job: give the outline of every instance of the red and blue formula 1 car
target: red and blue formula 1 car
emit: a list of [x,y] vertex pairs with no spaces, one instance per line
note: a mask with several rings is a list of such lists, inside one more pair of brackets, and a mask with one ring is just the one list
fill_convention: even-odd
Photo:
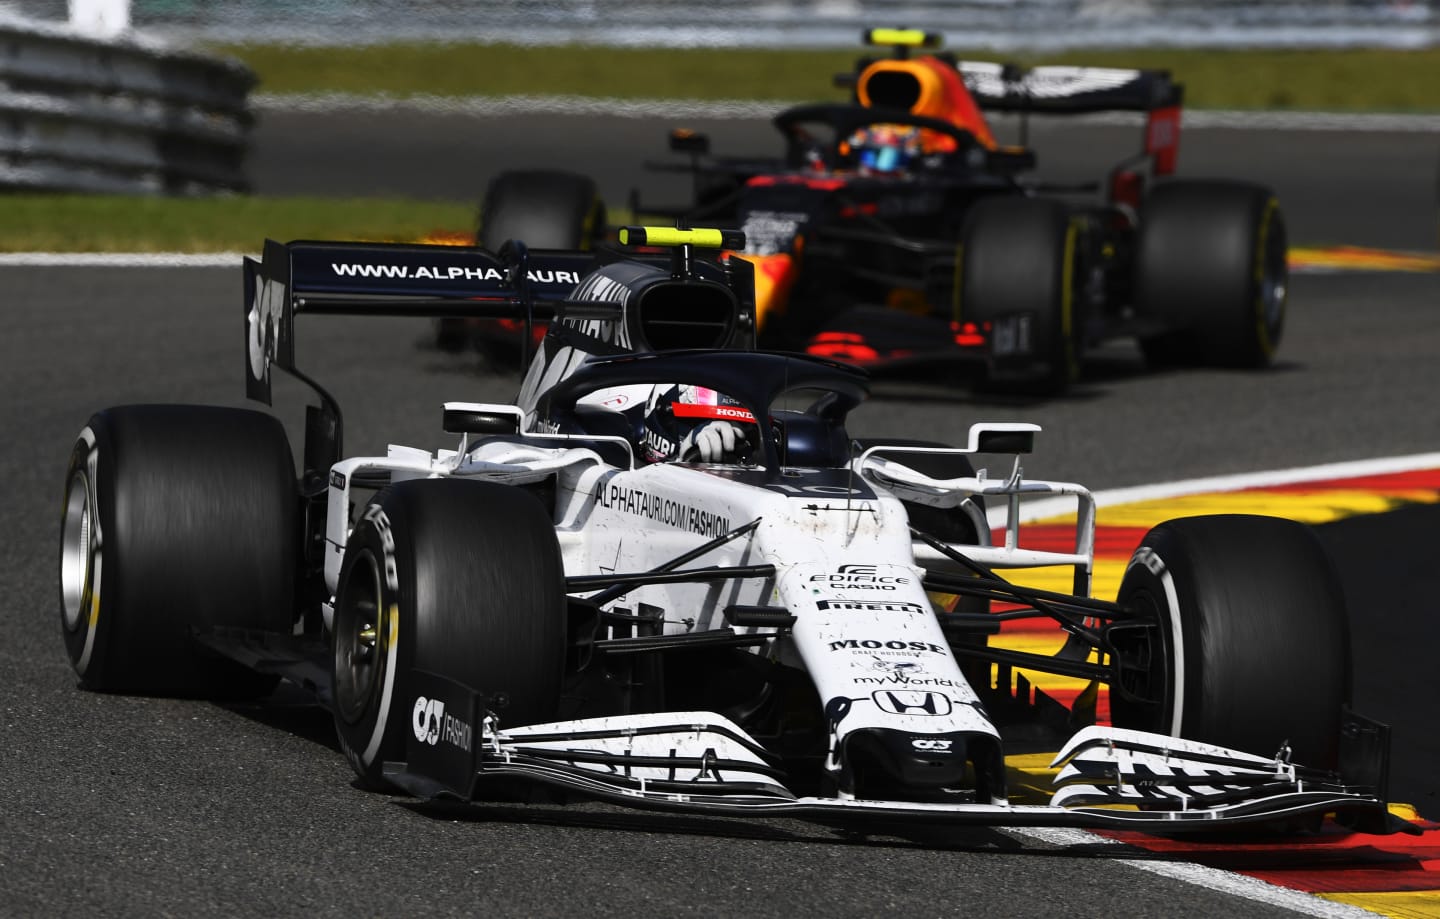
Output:
[[[1183,89],[1164,72],[1052,66],[1025,70],[992,63],[960,61],[937,51],[938,35],[904,30],[874,30],[866,40],[895,49],[893,56],[864,60],[842,80],[853,87],[852,104],[799,106],[774,117],[786,147],[781,159],[711,158],[706,139],[682,132],[671,141],[697,179],[693,203],[675,213],[684,220],[728,220],[748,234],[746,254],[757,264],[757,312],[762,343],[869,366],[959,358],[985,383],[1058,391],[1077,377],[1086,350],[1109,338],[1134,337],[1152,364],[1265,365],[1279,344],[1286,301],[1286,233],[1278,201],[1269,190],[1246,182],[1175,179]],[[1143,149],[1089,189],[1049,186],[1030,178],[1036,154],[1023,144],[1029,116],[1076,114],[1133,110],[1145,116]],[[1002,146],[987,119],[989,113],[1018,113],[1022,146]]]
[[[748,244],[742,254],[756,265],[756,313],[760,344],[874,368],[907,364],[952,365],[982,385],[1055,393],[1076,379],[1088,350],[1111,338],[1135,338],[1151,365],[1263,366],[1273,358],[1283,327],[1287,288],[1285,223],[1277,199],[1268,189],[1241,181],[1176,179],[1183,88],[1162,71],[1056,66],[1030,68],[960,60],[941,52],[934,33],[882,29],[866,33],[867,42],[893,49],[891,56],[864,59],[841,81],[854,89],[850,104],[798,105],[774,116],[784,147],[781,156],[712,156],[708,138],[685,130],[672,133],[671,150],[687,159],[651,166],[694,175],[693,200],[670,208],[631,202],[640,213],[744,229]],[[571,174],[506,173],[496,177],[482,209],[482,244],[513,236],[573,247],[603,237],[603,213],[593,181]],[[1035,178],[1036,152],[1025,144],[1030,116],[1113,112],[1143,114],[1143,147],[1089,187],[1047,185]],[[995,114],[1019,116],[1021,145],[1002,145],[988,119]]]

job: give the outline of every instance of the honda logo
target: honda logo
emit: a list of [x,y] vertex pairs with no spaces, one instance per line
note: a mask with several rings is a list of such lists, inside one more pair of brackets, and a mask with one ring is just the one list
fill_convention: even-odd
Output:
[[921,690],[886,690],[873,691],[872,700],[881,710],[896,715],[937,716],[949,715],[953,708],[949,697],[937,692]]

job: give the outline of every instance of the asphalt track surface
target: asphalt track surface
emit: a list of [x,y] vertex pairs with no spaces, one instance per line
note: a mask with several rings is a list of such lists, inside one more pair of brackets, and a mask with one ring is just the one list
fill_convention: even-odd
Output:
[[[0,643],[0,915],[410,915],[791,915],[1270,916],[1289,911],[1138,870],[1108,845],[1054,845],[998,830],[853,837],[801,822],[688,819],[589,806],[436,808],[356,790],[334,744],[329,716],[288,695],[266,708],[78,692],[59,638],[55,573],[63,470],[74,435],[96,408],[140,400],[242,404],[242,337],[239,269],[5,268],[0,370],[6,538],[0,574],[6,640]],[[1046,428],[1027,472],[1105,487],[1440,450],[1440,322],[1435,275],[1309,275],[1295,278],[1281,362],[1271,371],[1146,373],[1132,349],[1110,348],[1071,397],[1050,402],[983,400],[943,385],[882,380],[874,402],[855,416],[851,433],[957,437],[976,419],[1036,420]],[[584,145],[607,196],[625,195],[634,162],[663,138],[664,123],[577,120],[265,117],[259,125],[252,174],[260,192],[322,194],[400,193],[477,199],[490,171],[516,161],[580,166],[552,151]],[[1440,688],[1434,661],[1440,646],[1440,572],[1433,563],[1440,511],[1428,505],[1321,528],[1342,567],[1356,627],[1357,708],[1396,725],[1395,795],[1438,817],[1433,705]],[[1295,241],[1434,249],[1436,136],[1212,131],[1187,136],[1183,164],[1190,173],[1249,175],[1280,189]],[[441,447],[440,402],[507,398],[514,379],[425,347],[426,327],[401,320],[313,318],[300,327],[299,361],[346,406],[350,452],[380,451],[387,441]],[[1098,144],[1132,136],[1115,128],[1082,128]],[[752,123],[724,127],[765,137]]]

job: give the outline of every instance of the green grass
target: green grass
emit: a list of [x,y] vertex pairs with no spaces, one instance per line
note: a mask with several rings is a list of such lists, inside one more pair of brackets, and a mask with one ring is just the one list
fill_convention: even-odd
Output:
[[169,198],[72,195],[6,194],[0,201],[0,251],[115,252],[257,252],[264,238],[393,241],[415,241],[442,230],[460,234],[473,230],[475,202],[440,203],[399,199],[342,199],[223,196],[208,198]]
[[[448,96],[561,95],[627,98],[734,99],[786,101],[839,99],[844,95],[831,84],[833,74],[851,71],[861,50],[785,51],[717,49],[624,49],[575,46],[553,48],[495,45],[414,43],[352,48],[228,45],[209,49],[242,60],[259,74],[259,92],[282,94],[334,92],[404,96],[431,94]],[[1345,49],[1328,50],[1194,49],[1085,50],[1047,56],[999,54],[982,50],[955,52],[965,58],[1012,60],[1022,64],[1060,63],[1169,69],[1187,87],[1187,103],[1195,108],[1411,112],[1440,112],[1440,48],[1413,50]]]

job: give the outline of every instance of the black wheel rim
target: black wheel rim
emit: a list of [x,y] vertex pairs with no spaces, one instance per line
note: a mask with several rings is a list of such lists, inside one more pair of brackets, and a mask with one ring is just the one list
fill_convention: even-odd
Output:
[[385,655],[380,620],[383,601],[380,567],[370,550],[363,550],[355,559],[337,602],[334,618],[334,701],[337,713],[346,723],[353,724],[362,720],[371,708],[383,677]]
[[1127,606],[1138,615],[1139,621],[1114,627],[1109,631],[1115,675],[1111,687],[1111,703],[1112,722],[1120,726],[1169,734],[1169,713],[1173,702],[1172,671],[1169,665],[1170,646],[1162,607],[1149,592],[1138,592],[1129,598]]
[[1288,247],[1285,231],[1273,218],[1267,221],[1259,275],[1259,298],[1260,318],[1263,324],[1269,344],[1273,347],[1276,343],[1283,323],[1287,293],[1288,271],[1287,263]]

